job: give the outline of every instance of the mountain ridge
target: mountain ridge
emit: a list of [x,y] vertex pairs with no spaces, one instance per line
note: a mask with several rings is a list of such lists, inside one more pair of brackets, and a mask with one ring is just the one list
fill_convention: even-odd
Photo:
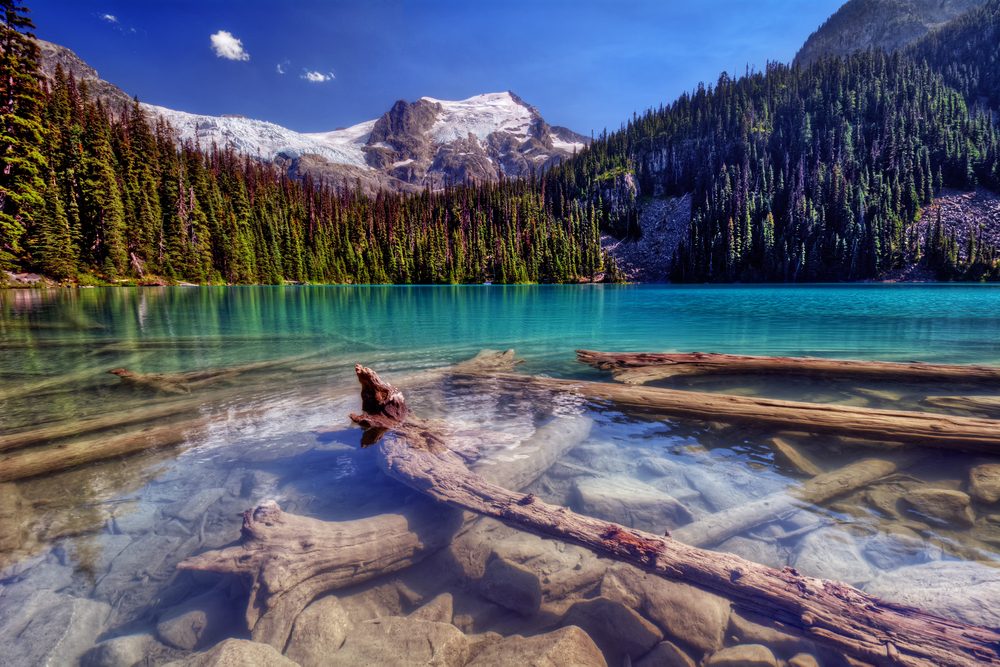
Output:
[[893,51],[905,47],[971,10],[983,5],[987,0],[848,0],[815,31],[809,36],[794,58],[794,64],[804,66],[826,56],[844,56],[871,48]]
[[[170,122],[179,142],[190,141],[205,147],[214,144],[276,164],[294,175],[307,175],[344,187],[360,186],[369,193],[385,188],[400,191],[415,191],[426,187],[439,188],[450,183],[524,177],[547,169],[583,148],[590,140],[564,127],[548,125],[538,110],[510,91],[476,95],[457,102],[426,97],[410,102],[401,99],[380,117],[326,132],[299,132],[268,121],[231,114],[217,116],[187,112],[142,102],[143,111]],[[92,93],[113,108],[132,103],[132,98],[119,88],[101,78],[96,70],[66,47],[40,40],[42,71],[51,81],[57,65],[87,84]]]

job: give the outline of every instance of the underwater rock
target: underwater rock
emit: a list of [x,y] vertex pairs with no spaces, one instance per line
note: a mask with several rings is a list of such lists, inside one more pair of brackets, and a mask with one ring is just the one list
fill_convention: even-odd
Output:
[[513,664],[522,667],[551,667],[555,665],[572,665],[576,667],[608,667],[604,657],[592,639],[580,628],[573,626],[567,626],[551,632],[530,637],[515,635],[486,646],[466,667],[508,667]]
[[535,573],[524,567],[495,554],[487,562],[483,576],[478,582],[477,588],[484,597],[506,608],[526,616],[536,613],[540,607],[542,592],[539,580]]
[[255,667],[298,667],[296,663],[280,654],[276,649],[269,645],[242,639],[228,639],[217,644],[207,651],[195,654],[183,660],[169,663],[163,667],[247,667],[251,665]]
[[974,524],[975,518],[970,506],[971,499],[969,495],[957,490],[933,488],[912,489],[902,501],[922,516],[939,525],[947,526],[970,527]]
[[722,646],[731,610],[730,602],[725,598],[689,585],[642,572],[632,566],[617,564],[609,569],[602,581],[600,591],[601,595],[618,600],[640,611],[660,628],[669,638],[678,639],[702,652],[710,652]]
[[194,495],[170,504],[163,508],[162,515],[172,517],[188,523],[198,520],[227,492],[222,488],[209,488],[197,491]]
[[936,561],[928,563],[911,566],[883,573],[862,587],[868,593],[884,599],[913,606],[925,611],[964,622],[1000,628],[1000,569],[972,561]]
[[352,624],[345,611],[337,598],[333,596],[326,596],[310,604],[296,617],[284,655],[304,667],[308,667],[326,665],[330,663],[331,655],[342,647]]
[[845,582],[854,585],[867,581],[873,577],[872,568],[863,556],[855,539],[851,534],[836,528],[823,528],[810,533],[803,538],[795,555],[792,564],[805,575]]
[[3,648],[0,660],[4,665],[76,665],[83,654],[94,645],[96,639],[105,629],[111,610],[110,605],[99,601],[46,591],[33,592],[18,600],[21,591],[10,592],[0,587],[0,601],[4,602],[0,616],[0,644]]
[[785,655],[803,653],[811,653],[817,649],[814,643],[786,626],[769,618],[744,612],[734,612],[730,618],[726,634],[742,644],[759,644],[766,645],[771,649]]
[[612,665],[622,664],[626,657],[640,657],[664,639],[659,628],[644,618],[633,609],[618,601],[603,596],[592,599],[581,601],[572,605],[562,620],[563,626],[577,626],[584,630],[600,648]]
[[234,626],[237,616],[233,603],[221,589],[214,589],[166,610],[160,616],[157,626],[157,633],[160,639],[169,646],[186,650],[194,650],[211,644]]
[[608,473],[624,473],[630,469],[630,462],[622,454],[621,447],[613,442],[593,442],[580,445],[572,449],[569,455],[593,470]]
[[634,663],[635,667],[696,667],[695,662],[682,650],[670,641],[664,641],[656,646],[638,661]]
[[970,470],[970,478],[969,487],[971,495],[980,502],[987,504],[997,503],[1000,499],[1000,464],[979,464]]
[[388,616],[355,624],[351,627],[340,650],[328,657],[326,664],[361,665],[382,665],[411,666],[432,664],[444,667],[456,667],[466,664],[470,655],[470,640],[455,625],[394,616]]
[[710,656],[705,663],[705,667],[778,667],[778,662],[771,650],[761,644],[744,644],[723,649]]
[[941,555],[941,548],[927,544],[916,532],[905,527],[896,525],[890,525],[885,528],[891,532],[880,532],[873,535],[866,540],[863,549],[864,555],[874,566],[882,570],[893,570],[904,566],[917,564],[939,559]]
[[674,497],[654,487],[630,477],[616,476],[578,479],[574,484],[574,499],[579,511],[590,516],[604,519],[632,527],[659,530],[676,527],[690,522],[693,518],[691,512]]
[[819,661],[812,655],[808,653],[798,653],[787,661],[787,667],[820,667]]
[[451,593],[446,592],[440,594],[428,602],[424,604],[409,614],[408,618],[446,623],[451,623],[453,617],[454,601]]
[[772,542],[766,542],[761,540],[737,536],[728,539],[716,546],[714,550],[735,554],[754,562],[777,568],[785,566],[789,560],[785,549]]
[[131,667],[142,661],[150,652],[151,647],[157,642],[148,632],[117,637],[101,642],[87,652],[81,660],[80,667]]

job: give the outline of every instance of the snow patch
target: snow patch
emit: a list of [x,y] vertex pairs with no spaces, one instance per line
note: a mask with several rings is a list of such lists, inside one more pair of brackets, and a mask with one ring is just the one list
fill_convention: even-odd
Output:
[[446,143],[467,138],[471,135],[481,142],[494,132],[502,131],[525,137],[534,119],[531,110],[515,100],[509,92],[478,95],[459,101],[449,101],[426,97],[421,98],[441,105],[442,109],[430,131],[431,135],[436,143]]

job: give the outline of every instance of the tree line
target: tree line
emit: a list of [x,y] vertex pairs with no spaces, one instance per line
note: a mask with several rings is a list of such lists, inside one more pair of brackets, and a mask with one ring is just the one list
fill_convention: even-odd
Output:
[[358,283],[568,282],[615,276],[615,268],[602,254],[595,208],[577,204],[556,218],[545,204],[544,188],[534,179],[460,185],[409,195],[384,192],[369,197],[357,189],[336,189],[307,177],[294,180],[272,165],[214,146],[178,145],[173,129],[160,117],[150,117],[136,101],[124,108],[109,108],[58,66],[51,82],[39,77],[39,56],[25,8],[16,0],[1,0],[0,64],[0,145],[4,168],[0,174],[0,269],[34,270],[54,278],[84,281],[159,280],[205,283],[278,283],[284,281]]

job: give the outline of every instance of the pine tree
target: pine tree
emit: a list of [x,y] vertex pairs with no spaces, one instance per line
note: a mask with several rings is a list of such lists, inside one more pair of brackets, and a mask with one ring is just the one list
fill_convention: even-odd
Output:
[[39,51],[32,32],[34,26],[27,14],[28,10],[17,0],[0,0],[0,126],[0,269],[14,269],[24,253],[24,238],[45,206],[44,198],[46,166],[41,118],[43,102],[39,76]]

